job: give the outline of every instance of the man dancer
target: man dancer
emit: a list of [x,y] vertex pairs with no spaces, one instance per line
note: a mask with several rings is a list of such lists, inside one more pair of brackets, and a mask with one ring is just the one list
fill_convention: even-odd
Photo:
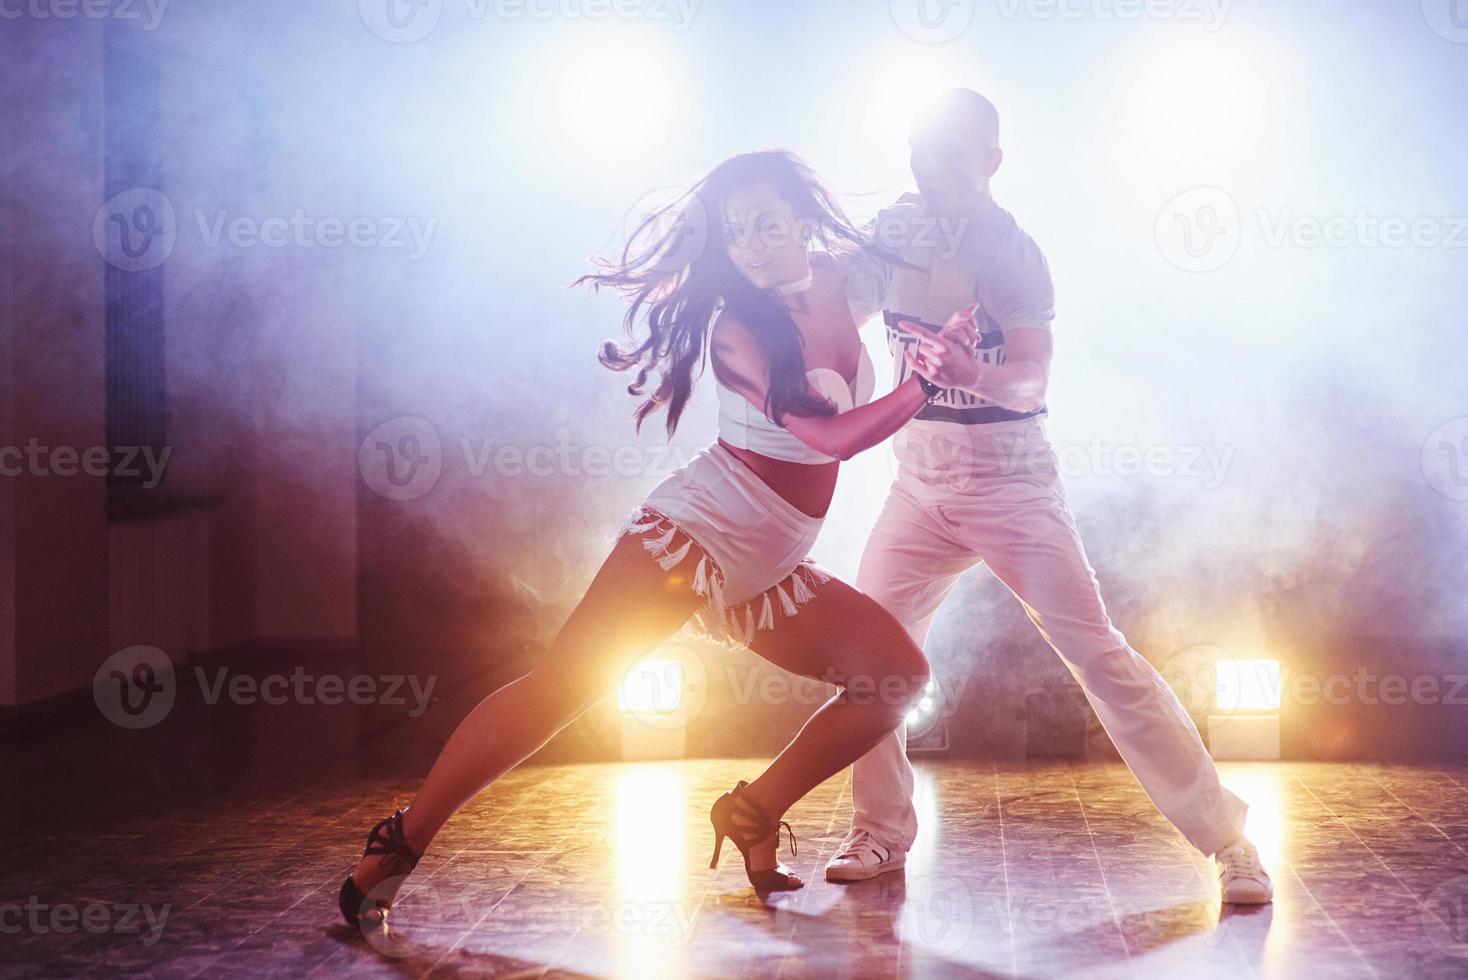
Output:
[[[922,645],[936,610],[962,573],[983,560],[1024,605],[1031,620],[1074,674],[1114,743],[1150,798],[1195,847],[1216,859],[1225,903],[1262,904],[1272,900],[1272,882],[1242,831],[1247,805],[1219,784],[1217,772],[1191,720],[1159,673],[1131,648],[1109,619],[1072,518],[1042,421],[1052,347],[1053,292],[1046,259],[1033,241],[991,197],[990,180],[1002,162],[996,109],[976,91],[949,90],[911,133],[911,169],[919,190],[880,214],[874,230],[878,240],[915,268],[858,263],[849,270],[853,307],[860,316],[882,310],[899,382],[915,367],[945,390],[894,439],[900,470],[864,551],[856,584],[892,612]],[[853,766],[854,827],[825,871],[831,881],[857,881],[903,867],[918,827],[902,728]]]

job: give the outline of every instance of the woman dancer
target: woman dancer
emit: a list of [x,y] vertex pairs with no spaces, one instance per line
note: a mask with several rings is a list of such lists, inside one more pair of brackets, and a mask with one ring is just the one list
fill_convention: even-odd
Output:
[[[665,641],[692,617],[710,635],[742,642],[767,660],[793,673],[835,681],[842,690],[820,708],[758,779],[741,783],[714,803],[715,865],[726,836],[741,850],[750,883],[759,891],[799,889],[802,880],[776,860],[782,816],[807,792],[857,759],[899,725],[929,678],[924,655],[895,620],[870,599],[819,569],[806,558],[833,494],[839,461],[881,442],[908,421],[938,390],[917,376],[870,404],[873,371],[846,303],[844,278],[829,249],[871,249],[806,165],[788,152],[742,154],[723,162],[669,210],[644,220],[617,262],[579,281],[614,288],[627,297],[629,347],[606,342],[599,359],[611,369],[637,371],[629,392],[643,397],[650,373],[659,372],[656,388],[634,412],[638,424],[662,409],[671,435],[706,359],[712,360],[720,404],[718,441],[652,490],[623,526],[607,559],[538,667],[484,699],[455,730],[413,802],[372,829],[365,854],[340,889],[340,909],[349,922],[375,925],[383,921],[396,891],[441,827],[457,810],[616,687],[619,676],[640,656]],[[689,262],[677,259],[690,243],[702,244]],[[660,218],[674,215],[671,231],[655,234]]]

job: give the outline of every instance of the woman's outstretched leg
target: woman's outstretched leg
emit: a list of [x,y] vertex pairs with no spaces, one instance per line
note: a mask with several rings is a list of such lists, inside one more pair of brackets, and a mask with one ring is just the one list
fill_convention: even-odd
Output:
[[[701,600],[690,586],[691,571],[702,555],[694,546],[680,564],[666,571],[646,552],[641,538],[626,535],[619,540],[582,599],[559,632],[541,665],[482,700],[454,731],[402,820],[409,849],[421,856],[441,827],[456,811],[495,780],[520,763],[610,691],[633,661],[671,636],[688,619]],[[403,877],[409,869],[401,862],[368,855],[356,866],[351,877],[365,893],[387,879]],[[379,890],[376,897],[392,901]]]
[[[930,670],[921,650],[896,620],[871,598],[834,578],[823,584],[814,599],[771,631],[760,631],[751,649],[786,671],[836,684],[843,689],[817,711],[767,769],[747,787],[746,794],[777,823],[789,807],[815,787],[857,760],[905,721],[906,713],[926,688]],[[774,868],[777,837],[770,837],[751,852],[751,868]]]

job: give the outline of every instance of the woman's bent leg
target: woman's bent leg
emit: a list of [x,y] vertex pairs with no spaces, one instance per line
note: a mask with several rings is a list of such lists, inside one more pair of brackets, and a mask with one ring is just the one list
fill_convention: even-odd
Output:
[[[404,817],[404,830],[410,848],[420,856],[446,821],[462,806],[507,771],[513,768],[615,687],[620,676],[636,659],[668,638],[691,616],[701,599],[689,586],[689,570],[702,557],[695,545],[682,563],[665,572],[647,553],[639,536],[625,536],[619,540],[586,593],[554,640],[543,662],[530,672],[489,695],[457,726]],[[362,859],[352,876],[363,890],[404,871],[373,857]]]
[[[784,670],[837,684],[843,689],[817,711],[767,769],[748,786],[747,794],[777,822],[791,805],[815,787],[857,760],[898,726],[927,686],[930,670],[921,650],[897,621],[872,599],[834,578],[822,585],[816,597],[773,630],[760,632],[751,649]],[[773,867],[776,842],[773,838],[752,856],[752,867]]]

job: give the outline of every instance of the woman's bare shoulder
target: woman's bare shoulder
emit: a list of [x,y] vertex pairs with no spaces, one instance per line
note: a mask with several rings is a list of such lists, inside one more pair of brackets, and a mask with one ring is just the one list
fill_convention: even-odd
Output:
[[735,315],[725,310],[715,318],[710,335],[710,353],[715,376],[726,384],[741,382],[748,384],[765,375],[765,364],[763,352],[756,338],[744,322]]

